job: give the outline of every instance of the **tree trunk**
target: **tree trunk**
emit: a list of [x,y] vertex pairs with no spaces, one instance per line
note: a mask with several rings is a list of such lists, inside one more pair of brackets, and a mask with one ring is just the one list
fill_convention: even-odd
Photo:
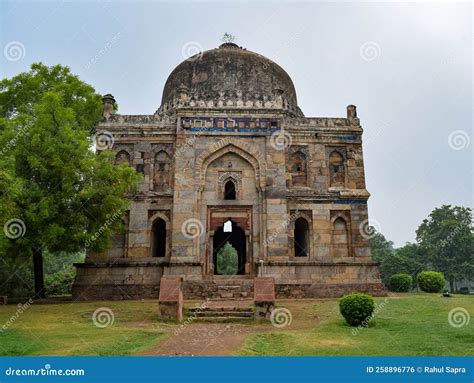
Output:
[[33,248],[33,255],[34,277],[34,287],[36,298],[45,298],[44,276],[43,269],[43,261],[42,252],[41,248]]
[[451,292],[454,292],[454,283],[455,282],[451,281],[448,283],[450,284],[450,288]]

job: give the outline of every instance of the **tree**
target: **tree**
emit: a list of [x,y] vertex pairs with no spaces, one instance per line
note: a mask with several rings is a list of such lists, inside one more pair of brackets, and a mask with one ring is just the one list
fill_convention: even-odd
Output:
[[380,272],[382,280],[386,285],[388,282],[388,278],[393,274],[399,271],[391,267],[393,266],[389,266],[390,262],[394,255],[393,242],[386,239],[383,234],[377,232],[375,228],[372,228],[372,232],[373,234],[370,238],[371,252],[372,256],[375,261],[380,262]]
[[422,250],[426,255],[428,261],[434,270],[443,272],[450,284],[452,290],[454,290],[454,282],[462,280],[472,278],[474,274],[474,263],[473,250],[474,240],[472,222],[472,209],[458,206],[444,205],[439,208],[434,209],[431,213],[428,218],[424,219],[422,223],[416,231],[417,240]]
[[6,149],[0,159],[0,185],[9,184],[0,195],[0,222],[4,228],[4,235],[0,235],[0,255],[14,259],[25,259],[32,256],[34,268],[35,294],[39,297],[44,297],[43,254],[45,250],[53,254],[82,251],[88,243],[91,250],[100,251],[109,246],[112,233],[120,229],[122,216],[125,212],[128,204],[125,194],[135,188],[139,175],[127,165],[114,165],[112,152],[95,153],[90,150],[92,143],[92,133],[101,118],[101,98],[92,87],[79,80],[68,68],[59,65],[48,67],[41,64],[33,64],[30,71],[0,82],[0,146]]
[[407,242],[404,246],[395,250],[395,253],[393,263],[397,265],[398,271],[404,273],[408,274],[412,276],[413,281],[415,281],[416,275],[425,268],[427,267],[427,261],[426,257],[421,250],[419,245],[417,244]]
[[409,243],[402,247],[394,250],[393,242],[388,240],[380,233],[374,230],[374,234],[370,240],[373,259],[380,262],[380,270],[382,281],[388,286],[390,277],[395,274],[400,273],[405,273],[411,275],[414,281],[417,273],[421,271],[425,265],[425,259],[418,245]]
[[220,275],[236,275],[238,272],[238,256],[237,252],[233,246],[228,242],[218,251],[217,257],[217,270]]

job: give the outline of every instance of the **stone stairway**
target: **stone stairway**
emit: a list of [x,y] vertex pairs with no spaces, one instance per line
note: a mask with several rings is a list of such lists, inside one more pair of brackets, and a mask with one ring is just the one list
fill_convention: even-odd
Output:
[[217,294],[212,298],[217,299],[232,299],[241,298],[239,299],[251,298],[252,293],[253,289],[253,280],[243,278],[240,276],[231,277],[227,276],[223,277],[215,277],[213,281],[217,288]]
[[208,303],[206,307],[192,307],[187,310],[190,316],[194,316],[198,319],[205,321],[211,321],[222,322],[240,320],[252,320],[254,317],[253,301],[237,299],[238,300],[229,300],[225,301],[219,300],[213,300]]

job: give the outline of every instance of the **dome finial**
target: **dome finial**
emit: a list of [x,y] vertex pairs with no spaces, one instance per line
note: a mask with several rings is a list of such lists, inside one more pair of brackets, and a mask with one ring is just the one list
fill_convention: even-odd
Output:
[[221,40],[225,44],[229,44],[234,43],[235,39],[235,36],[227,32],[225,32]]

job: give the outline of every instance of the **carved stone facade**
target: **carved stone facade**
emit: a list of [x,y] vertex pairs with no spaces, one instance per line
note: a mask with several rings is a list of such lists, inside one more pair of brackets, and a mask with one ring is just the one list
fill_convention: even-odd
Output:
[[[130,208],[123,220],[125,230],[114,237],[112,249],[100,254],[88,253],[85,264],[79,265],[73,293],[77,299],[118,299],[158,297],[161,276],[182,276],[185,298],[231,298],[252,296],[254,276],[274,277],[277,297],[314,297],[337,296],[354,291],[384,294],[377,263],[372,260],[368,239],[365,233],[368,217],[362,146],[362,132],[355,105],[347,106],[347,118],[306,118],[299,108],[293,83],[284,70],[268,59],[227,42],[216,49],[193,56],[181,64],[171,73],[165,86],[161,105],[155,114],[138,116],[113,114],[113,96],[104,96],[104,118],[96,133],[112,135],[117,163],[127,163],[144,175],[137,193],[130,197]],[[237,252],[237,275],[221,275],[216,263],[221,248],[228,241]]]

